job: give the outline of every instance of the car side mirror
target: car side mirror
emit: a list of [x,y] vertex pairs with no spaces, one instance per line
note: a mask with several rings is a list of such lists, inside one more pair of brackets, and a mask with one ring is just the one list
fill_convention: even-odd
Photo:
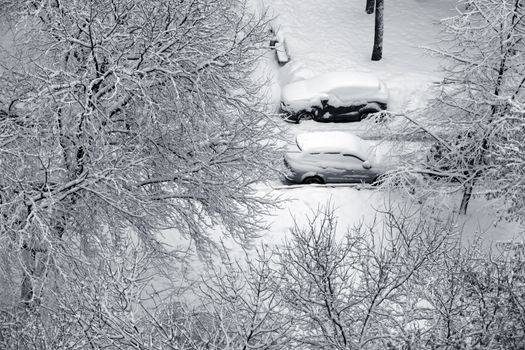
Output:
[[372,167],[371,163],[367,160],[368,161],[364,161],[362,164],[362,167],[365,169],[371,169]]

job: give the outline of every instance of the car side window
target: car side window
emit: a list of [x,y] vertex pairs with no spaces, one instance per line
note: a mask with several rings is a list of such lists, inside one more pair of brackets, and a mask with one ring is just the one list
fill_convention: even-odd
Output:
[[363,162],[361,159],[353,155],[349,154],[343,154],[343,156],[345,163],[351,166],[354,166],[361,167]]
[[322,153],[323,159],[324,159],[337,162],[341,162],[342,160],[342,154],[339,152],[324,152]]
[[339,152],[322,152],[319,158],[315,158],[324,166],[328,166],[334,168],[344,168],[344,160],[341,153]]

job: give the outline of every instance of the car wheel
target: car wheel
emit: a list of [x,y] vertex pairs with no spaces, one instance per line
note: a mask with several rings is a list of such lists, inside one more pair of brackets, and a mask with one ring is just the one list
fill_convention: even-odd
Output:
[[313,111],[303,111],[298,115],[300,115],[299,119],[306,119],[304,120],[314,119],[315,115]]
[[317,176],[312,176],[314,177],[308,177],[303,180],[303,183],[306,184],[324,184],[324,183],[323,179]]

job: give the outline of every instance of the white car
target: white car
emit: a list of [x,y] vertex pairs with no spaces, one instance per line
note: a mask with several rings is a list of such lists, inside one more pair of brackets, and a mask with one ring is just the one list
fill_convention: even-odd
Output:
[[360,121],[371,113],[375,113],[387,108],[389,94],[385,84],[375,76],[369,73],[349,72],[333,72],[320,75],[313,78],[302,80],[288,84],[281,91],[281,109],[287,120],[298,122],[303,118],[310,118],[318,121],[335,122]]
[[374,162],[373,151],[364,140],[355,135],[346,132],[336,131],[328,131],[324,132],[313,132],[301,134],[296,137],[297,150],[285,153],[284,161],[289,170],[287,180],[293,183],[304,184],[345,183],[375,183],[384,171]]

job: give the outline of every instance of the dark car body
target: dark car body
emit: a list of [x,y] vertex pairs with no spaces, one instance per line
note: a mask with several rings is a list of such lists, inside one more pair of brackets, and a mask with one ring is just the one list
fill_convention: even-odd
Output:
[[297,122],[302,119],[313,119],[320,122],[345,122],[360,121],[371,113],[375,113],[387,108],[388,92],[384,83],[371,74],[351,72],[335,72],[324,74],[316,77],[291,83],[285,86],[281,93],[281,110],[286,120]]

